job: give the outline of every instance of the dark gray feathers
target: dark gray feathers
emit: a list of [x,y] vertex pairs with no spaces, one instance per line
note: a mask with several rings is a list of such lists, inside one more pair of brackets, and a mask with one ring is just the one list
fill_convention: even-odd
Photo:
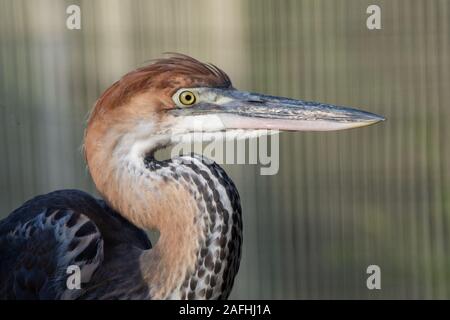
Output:
[[77,265],[81,270],[82,287],[89,287],[95,273],[105,258],[109,259],[108,255],[112,255],[116,248],[133,247],[147,250],[151,245],[146,234],[108,207],[103,201],[97,200],[86,193],[75,190],[61,190],[37,197],[27,202],[0,222],[0,299],[74,299],[83,295],[85,290],[69,290],[66,285],[68,265]]

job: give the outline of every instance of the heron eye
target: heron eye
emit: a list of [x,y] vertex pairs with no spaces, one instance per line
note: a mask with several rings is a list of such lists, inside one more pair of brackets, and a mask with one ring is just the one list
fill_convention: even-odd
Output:
[[180,93],[179,98],[180,102],[184,105],[191,105],[195,103],[196,99],[196,98],[193,92],[189,91],[184,91]]

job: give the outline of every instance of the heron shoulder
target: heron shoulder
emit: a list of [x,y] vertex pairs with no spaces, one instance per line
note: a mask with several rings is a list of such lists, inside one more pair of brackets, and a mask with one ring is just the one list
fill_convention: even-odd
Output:
[[0,263],[0,298],[39,299],[73,299],[82,294],[83,290],[68,290],[66,285],[68,266],[76,266],[80,269],[81,283],[88,283],[109,252],[114,252],[115,248],[125,245],[146,250],[152,246],[144,232],[133,225],[113,210],[104,202],[95,198],[84,192],[76,190],[61,190],[33,198],[15,210],[6,218],[0,222],[0,255],[2,259]]

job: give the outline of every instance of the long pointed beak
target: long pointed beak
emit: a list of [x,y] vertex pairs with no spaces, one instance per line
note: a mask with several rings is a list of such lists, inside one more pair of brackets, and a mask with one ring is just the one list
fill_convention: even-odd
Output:
[[371,113],[351,108],[315,102],[305,101],[229,89],[205,88],[209,92],[205,92],[213,103],[208,102],[200,103],[189,111],[193,114],[215,114],[219,116],[226,129],[276,129],[286,131],[325,131],[349,129],[371,125],[383,121],[384,117]]

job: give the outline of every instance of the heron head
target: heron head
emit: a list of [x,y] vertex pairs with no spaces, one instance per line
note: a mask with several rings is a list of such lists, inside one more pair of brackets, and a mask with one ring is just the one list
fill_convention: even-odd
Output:
[[138,145],[143,153],[151,145],[160,144],[164,146],[179,142],[181,138],[201,132],[203,135],[195,135],[204,141],[210,139],[217,133],[234,130],[244,134],[258,130],[275,129],[285,131],[320,131],[341,130],[372,125],[385,119],[381,116],[360,110],[323,103],[299,100],[241,91],[234,88],[228,76],[214,65],[203,63],[185,55],[178,54],[157,60],[148,66],[136,70],[126,75],[107,90],[98,101],[88,124],[88,131],[108,131],[118,139],[124,140]]

